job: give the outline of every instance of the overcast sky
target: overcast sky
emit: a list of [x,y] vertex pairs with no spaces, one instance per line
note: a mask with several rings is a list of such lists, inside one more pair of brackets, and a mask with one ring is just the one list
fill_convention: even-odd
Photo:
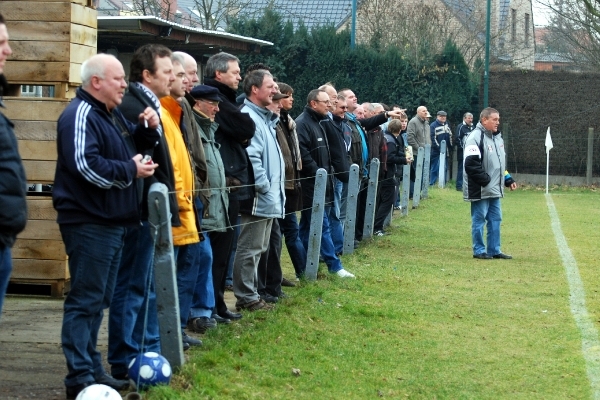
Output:
[[537,26],[543,26],[547,25],[547,13],[548,15],[547,7],[543,5],[547,3],[550,0],[532,0],[534,25]]

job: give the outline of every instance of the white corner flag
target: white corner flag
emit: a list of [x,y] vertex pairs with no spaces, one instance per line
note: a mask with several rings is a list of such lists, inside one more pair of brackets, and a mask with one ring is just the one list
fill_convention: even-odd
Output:
[[551,140],[550,131],[550,127],[548,127],[545,142],[546,152],[548,155],[549,151],[553,148],[552,138]]
[[545,143],[547,158],[546,179],[546,194],[548,194],[548,190],[549,172],[549,153],[550,151],[553,147],[553,145],[550,134],[550,127],[548,127],[546,136]]

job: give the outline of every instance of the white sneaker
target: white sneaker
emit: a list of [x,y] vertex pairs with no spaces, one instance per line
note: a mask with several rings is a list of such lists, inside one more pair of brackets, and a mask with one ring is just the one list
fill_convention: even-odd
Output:
[[337,275],[342,278],[355,278],[355,275],[354,275],[346,270],[344,269],[342,269],[338,271],[337,270],[336,275]]

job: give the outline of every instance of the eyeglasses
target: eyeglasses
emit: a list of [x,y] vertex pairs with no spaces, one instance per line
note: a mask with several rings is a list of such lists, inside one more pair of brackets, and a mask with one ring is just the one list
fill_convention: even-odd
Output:
[[327,104],[331,104],[331,101],[329,100],[320,100],[316,99],[315,101],[320,102]]
[[345,110],[349,109],[348,108],[347,106],[341,106],[340,109]]
[[207,103],[213,106],[214,107],[218,107],[219,103],[219,101],[215,101],[204,99],[197,99],[199,100]]

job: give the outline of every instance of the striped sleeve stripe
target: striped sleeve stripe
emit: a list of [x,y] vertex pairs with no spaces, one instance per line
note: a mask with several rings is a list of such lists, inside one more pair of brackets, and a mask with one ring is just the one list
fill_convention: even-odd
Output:
[[86,128],[87,117],[91,109],[91,105],[85,102],[81,102],[76,111],[75,124],[74,146],[75,148],[75,161],[77,169],[83,176],[87,180],[91,183],[99,187],[106,189],[110,189],[113,185],[121,189],[130,186],[131,182],[128,183],[120,181],[111,182],[100,176],[88,166],[85,156]]

